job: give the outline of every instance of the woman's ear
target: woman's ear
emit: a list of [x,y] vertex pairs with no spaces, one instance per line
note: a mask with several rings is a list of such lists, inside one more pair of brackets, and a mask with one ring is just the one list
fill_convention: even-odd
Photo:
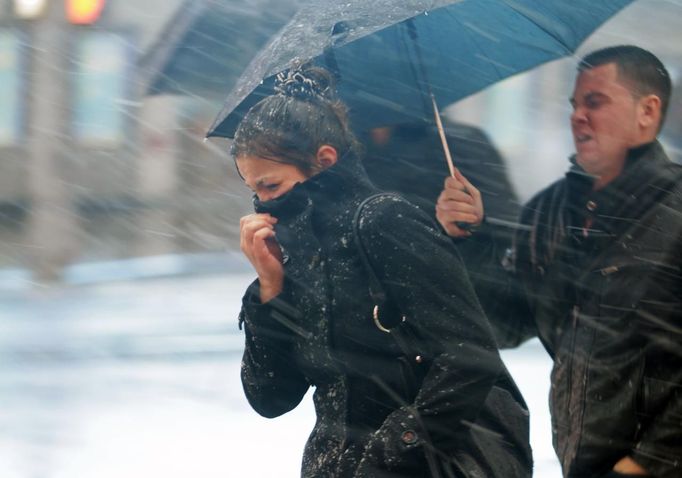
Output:
[[316,161],[320,171],[328,168],[332,166],[336,163],[338,159],[338,155],[337,150],[332,146],[327,144],[323,144],[318,150],[316,156]]

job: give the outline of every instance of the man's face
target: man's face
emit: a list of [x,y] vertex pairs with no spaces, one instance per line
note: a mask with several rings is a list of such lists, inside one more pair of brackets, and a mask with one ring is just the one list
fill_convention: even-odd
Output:
[[574,109],[571,118],[571,124],[578,162],[588,173],[602,177],[608,182],[619,174],[622,168],[628,149],[637,145],[638,136],[638,101],[633,95],[626,82],[618,79],[617,64],[611,63],[583,71],[577,77],[571,102]]

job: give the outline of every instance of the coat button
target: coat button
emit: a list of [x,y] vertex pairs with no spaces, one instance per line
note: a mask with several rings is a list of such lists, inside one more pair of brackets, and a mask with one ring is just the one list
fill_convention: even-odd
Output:
[[416,443],[418,438],[416,433],[415,432],[411,430],[406,430],[408,431],[403,432],[401,438],[404,443],[408,445],[412,445],[412,444]]
[[595,211],[597,207],[597,203],[591,200],[590,200],[586,203],[586,207],[588,211],[593,212]]
[[423,361],[423,359],[421,355],[417,355],[415,358],[415,362],[421,364]]

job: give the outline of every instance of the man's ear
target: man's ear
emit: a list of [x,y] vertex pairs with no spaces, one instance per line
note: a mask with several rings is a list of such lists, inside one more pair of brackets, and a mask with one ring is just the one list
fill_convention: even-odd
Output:
[[337,150],[332,146],[327,144],[323,144],[318,150],[316,155],[316,159],[318,167],[322,170],[326,169],[332,166],[336,163],[338,159],[338,155]]
[[661,120],[661,100],[657,95],[651,94],[641,98],[639,102],[639,122],[641,127],[647,129],[652,128],[657,131]]

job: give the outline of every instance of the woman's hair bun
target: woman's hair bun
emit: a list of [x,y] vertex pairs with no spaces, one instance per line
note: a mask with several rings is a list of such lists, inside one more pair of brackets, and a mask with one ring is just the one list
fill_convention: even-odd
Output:
[[335,100],[335,93],[334,89],[333,78],[330,73],[323,69],[306,64],[299,64],[277,74],[274,89],[276,94],[308,100],[313,99],[331,101]]

